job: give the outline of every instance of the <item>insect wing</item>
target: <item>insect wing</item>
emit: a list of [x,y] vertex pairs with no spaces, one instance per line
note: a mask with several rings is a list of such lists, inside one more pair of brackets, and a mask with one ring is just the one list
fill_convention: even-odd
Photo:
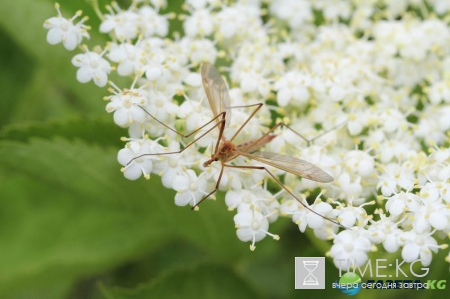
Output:
[[[223,112],[227,112],[226,113],[225,127],[229,125],[231,119],[231,115],[230,100],[228,89],[226,84],[222,77],[216,68],[211,64],[212,63],[207,62],[202,65],[201,70],[203,85],[212,111],[215,117],[216,116]],[[217,118],[217,122],[221,121]]]
[[258,152],[253,154],[241,153],[243,155],[263,163],[285,171],[299,176],[308,179],[318,182],[325,183],[329,183],[333,181],[333,177],[328,174],[324,171],[318,167],[306,161],[299,159],[286,155],[281,155],[276,153],[268,152]]

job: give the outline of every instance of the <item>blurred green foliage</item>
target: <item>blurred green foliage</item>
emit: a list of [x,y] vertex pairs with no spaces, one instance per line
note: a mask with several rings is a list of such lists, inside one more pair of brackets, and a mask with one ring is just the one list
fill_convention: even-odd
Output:
[[[323,256],[331,244],[316,240],[310,233],[304,235],[287,219],[272,225],[270,231],[282,235],[279,242],[268,239],[258,243],[256,252],[249,252],[248,245],[236,239],[232,213],[228,212],[220,194],[217,201],[203,203],[200,212],[174,206],[174,191],[163,188],[158,177],[131,182],[122,177],[116,158],[117,152],[123,145],[119,140],[126,132],[114,125],[111,115],[105,114],[103,97],[108,93],[92,84],[79,84],[75,78],[76,69],[69,63],[75,52],[67,52],[61,45],[51,46],[45,42],[46,32],[42,27],[44,20],[55,15],[54,2],[45,0],[0,1],[0,290],[0,298],[238,298],[305,298],[321,295],[328,297],[347,297],[328,286],[339,277],[337,269],[327,260],[327,290],[294,291],[294,256]],[[79,8],[91,16],[90,25],[98,29],[99,22],[86,1],[60,1],[64,16],[69,17]],[[389,298],[400,296],[443,296],[439,291],[365,291],[359,295],[369,298],[382,294]],[[448,267],[441,256],[435,259],[430,271],[439,279],[448,277]],[[104,44],[106,37],[97,34],[92,30],[89,45]],[[180,11],[181,1],[170,1],[170,10]],[[387,257],[378,252],[373,258]]]

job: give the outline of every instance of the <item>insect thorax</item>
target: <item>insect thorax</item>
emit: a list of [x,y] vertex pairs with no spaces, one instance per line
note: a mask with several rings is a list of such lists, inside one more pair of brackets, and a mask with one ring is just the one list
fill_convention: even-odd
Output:
[[233,142],[229,141],[226,141],[222,143],[219,150],[217,154],[218,154],[219,159],[224,160],[225,160],[230,157],[235,155],[236,147]]

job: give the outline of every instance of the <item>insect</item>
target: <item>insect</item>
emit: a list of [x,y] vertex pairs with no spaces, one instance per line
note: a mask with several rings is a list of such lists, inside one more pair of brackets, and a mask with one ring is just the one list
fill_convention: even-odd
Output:
[[[230,106],[230,99],[227,85],[218,71],[211,63],[207,62],[201,66],[201,74],[203,85],[205,91],[214,117],[203,126],[188,134],[184,135],[161,122],[145,110],[144,111],[159,123],[172,131],[185,138],[191,136],[207,125],[213,124],[210,128],[194,140],[188,143],[184,148],[179,151],[156,154],[145,154],[134,158],[128,164],[134,160],[143,156],[175,154],[181,153],[198,140],[216,128],[220,131],[210,159],[204,162],[203,166],[206,167],[215,162],[221,163],[221,169],[214,189],[200,200],[192,209],[196,209],[200,203],[218,191],[222,177],[225,168],[249,169],[266,171],[269,176],[282,188],[307,209],[313,213],[340,226],[338,222],[321,215],[310,208],[303,202],[288,188],[265,166],[242,166],[229,164],[238,156],[242,156],[282,170],[298,176],[318,182],[325,183],[333,182],[334,178],[318,167],[306,161],[286,155],[263,151],[257,151],[263,146],[272,140],[276,135],[272,133],[281,126],[285,126],[299,136],[304,139],[301,135],[282,122],[278,123],[261,137],[257,139],[240,144],[234,144],[234,140],[246,125],[254,116],[263,105],[263,103],[241,106]],[[255,107],[253,111],[250,115],[229,140],[225,138],[224,131],[230,123],[232,108],[247,108],[249,107]]]

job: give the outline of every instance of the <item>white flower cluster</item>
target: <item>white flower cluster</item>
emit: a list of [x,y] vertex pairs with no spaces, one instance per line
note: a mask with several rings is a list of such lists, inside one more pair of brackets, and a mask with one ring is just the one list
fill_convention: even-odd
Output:
[[[176,190],[175,204],[195,206],[213,190],[220,176],[219,190],[226,192],[225,201],[230,211],[236,211],[234,218],[239,240],[251,242],[251,249],[266,236],[280,238],[269,232],[269,225],[280,216],[290,217],[303,233],[309,226],[317,238],[334,240],[329,254],[339,268],[364,265],[370,251],[383,250],[392,253],[401,250],[403,259],[408,262],[420,259],[424,267],[430,264],[433,252],[447,248],[450,232],[450,155],[449,144],[450,114],[450,30],[448,23],[450,8],[446,1],[429,0],[425,2],[410,0],[395,1],[377,0],[330,1],[322,0],[237,0],[227,4],[209,0],[186,0],[184,15],[177,15],[183,23],[184,34],[169,35],[169,24],[176,16],[159,14],[167,3],[155,1],[134,1],[130,9],[124,10],[114,4],[108,8],[99,30],[112,38],[102,50],[90,51],[83,47],[85,53],[74,56],[73,64],[78,67],[77,79],[83,83],[91,80],[99,86],[104,86],[111,71],[134,80],[129,88],[120,88],[111,83],[106,110],[113,114],[116,125],[129,128],[127,144],[117,155],[125,177],[132,180],[157,174],[165,187]],[[204,168],[203,163],[210,158],[219,134],[203,88],[198,66],[205,61],[227,66],[220,69],[229,78],[231,106],[244,106],[259,103],[266,104],[245,126],[234,141],[238,144],[260,137],[278,121],[283,121],[306,139],[287,129],[276,129],[274,138],[265,146],[265,150],[303,159],[316,165],[335,177],[334,183],[320,184],[268,167],[303,204],[277,185],[264,170],[226,167],[222,175],[220,161]],[[48,41],[53,44],[62,41],[67,49],[72,49],[88,35],[82,21],[75,25],[62,17],[58,7],[58,17],[49,19],[44,26],[49,29]],[[231,122],[224,133],[230,139],[255,109],[251,108],[233,108]],[[254,161],[238,157],[231,164],[248,166],[261,165]],[[339,221],[346,230],[317,214]]]

